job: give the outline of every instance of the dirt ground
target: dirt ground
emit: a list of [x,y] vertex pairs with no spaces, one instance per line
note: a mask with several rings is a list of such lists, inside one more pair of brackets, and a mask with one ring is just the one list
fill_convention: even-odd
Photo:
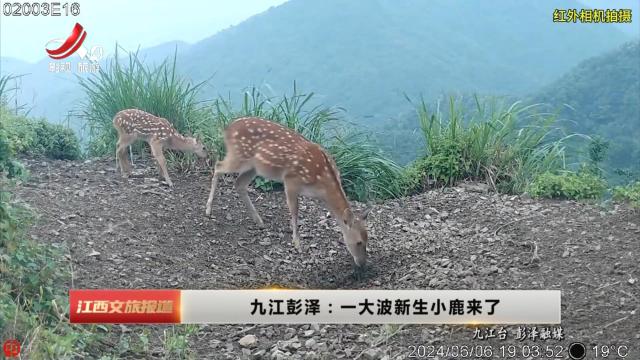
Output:
[[[282,192],[263,193],[254,190],[250,194],[267,227],[257,229],[234,190],[231,176],[221,183],[211,218],[204,216],[210,173],[171,173],[175,186],[172,190],[160,183],[154,163],[136,160],[141,176],[123,180],[116,172],[113,158],[77,162],[25,160],[32,178],[16,190],[19,199],[33,207],[39,218],[30,234],[39,241],[66,244],[70,249],[74,288],[154,288],[221,289],[257,288],[272,284],[295,288],[322,289],[562,289],[562,340],[515,340],[516,326],[507,326],[508,339],[473,340],[474,327],[405,325],[399,329],[375,325],[319,325],[200,326],[188,345],[198,358],[219,359],[263,358],[284,359],[377,359],[418,358],[455,359],[433,352],[429,346],[493,345],[493,358],[536,359],[550,357],[522,352],[525,346],[555,347],[556,353],[574,341],[583,342],[589,349],[595,346],[629,346],[627,359],[640,359],[639,283],[640,213],[616,205],[607,208],[568,201],[541,201],[486,192],[481,186],[464,185],[377,204],[369,217],[369,240],[370,267],[364,279],[356,280],[352,275],[351,261],[343,246],[336,242],[340,235],[335,222],[317,202],[302,198],[299,221],[304,253],[296,253],[291,243],[288,211]],[[167,326],[154,326],[148,358],[163,357],[161,338]],[[250,347],[242,347],[237,340],[250,333],[258,340]],[[116,341],[120,331],[140,330],[141,326],[115,327],[112,335]],[[514,356],[503,355],[498,347],[513,345],[518,349]],[[591,351],[586,358],[596,358]]]

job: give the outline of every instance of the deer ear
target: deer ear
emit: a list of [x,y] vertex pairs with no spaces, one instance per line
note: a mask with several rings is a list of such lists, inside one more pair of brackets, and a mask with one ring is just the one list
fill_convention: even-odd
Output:
[[348,208],[344,210],[342,220],[344,224],[350,228],[353,227],[355,221],[355,217],[353,211],[352,213],[351,209]]

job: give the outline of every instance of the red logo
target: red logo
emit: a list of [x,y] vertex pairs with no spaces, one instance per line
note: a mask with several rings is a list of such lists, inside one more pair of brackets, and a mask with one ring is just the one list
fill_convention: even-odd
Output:
[[16,357],[20,354],[21,346],[19,341],[15,339],[9,339],[4,342],[3,347],[4,354],[6,358]]
[[76,23],[73,29],[71,34],[61,46],[56,49],[51,50],[49,49],[45,49],[48,54],[50,58],[58,60],[63,59],[71,55],[77,51],[82,45],[87,35],[87,33],[81,24]]

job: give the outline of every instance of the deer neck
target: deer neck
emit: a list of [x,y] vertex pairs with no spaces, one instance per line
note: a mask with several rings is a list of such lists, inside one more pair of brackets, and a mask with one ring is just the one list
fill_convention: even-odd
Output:
[[352,211],[349,203],[342,189],[338,185],[338,189],[327,191],[328,195],[326,197],[325,201],[329,210],[338,223],[339,226],[345,231],[345,225],[343,220],[348,213]]
[[168,147],[173,150],[184,151],[188,151],[192,149],[192,145],[189,141],[189,138],[184,137],[179,135],[173,135],[168,139],[167,146]]

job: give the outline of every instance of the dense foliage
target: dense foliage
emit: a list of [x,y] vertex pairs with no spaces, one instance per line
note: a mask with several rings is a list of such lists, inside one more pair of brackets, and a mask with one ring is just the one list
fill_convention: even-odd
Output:
[[81,151],[79,141],[74,131],[59,124],[52,124],[45,119],[34,119],[21,115],[12,113],[5,109],[0,109],[0,114],[8,141],[11,145],[11,150],[20,155],[44,156],[52,159],[75,160],[81,158]]

